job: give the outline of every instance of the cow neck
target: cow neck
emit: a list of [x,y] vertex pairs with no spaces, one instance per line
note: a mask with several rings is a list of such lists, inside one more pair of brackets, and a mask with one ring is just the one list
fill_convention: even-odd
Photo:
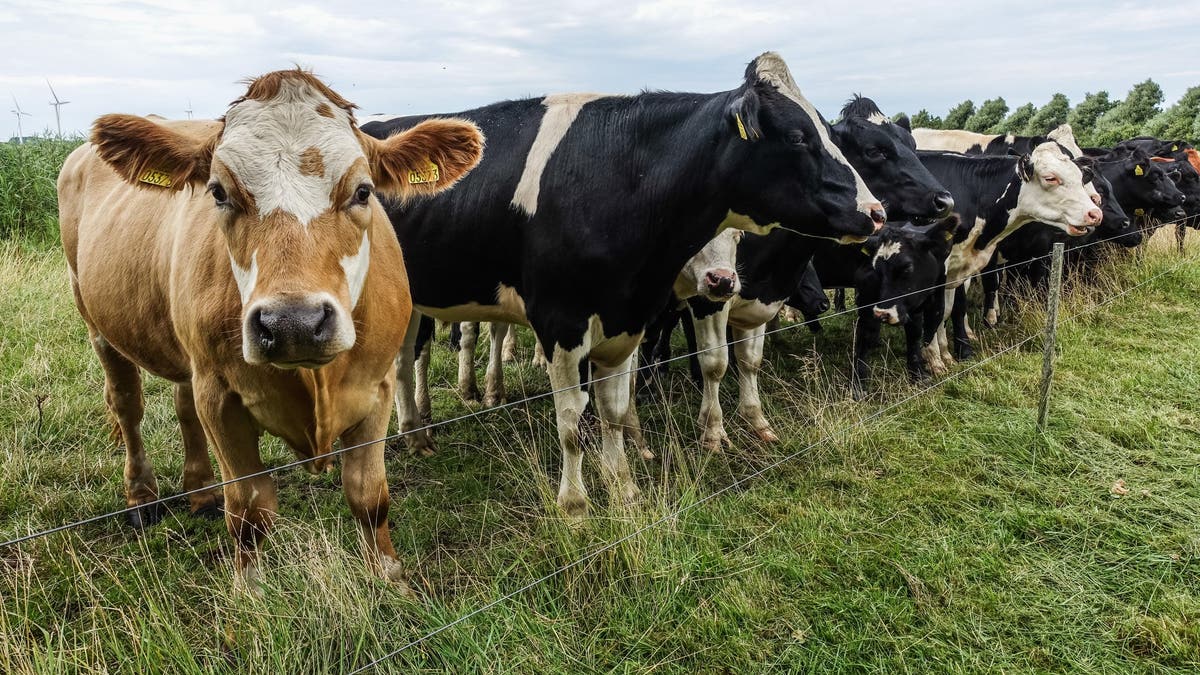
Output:
[[972,243],[972,247],[979,251],[992,250],[1003,240],[1030,220],[1020,215],[1016,208],[1020,191],[1023,187],[1015,161],[1011,165],[1011,174],[1001,190],[982,198],[977,206],[977,217],[983,217],[986,223],[977,239]]
[[741,298],[748,300],[757,300],[766,304],[788,299],[793,294],[801,279],[809,262],[817,251],[827,246],[835,246],[834,242],[796,233],[790,230],[776,229],[764,235],[746,234],[738,245],[737,256],[739,270],[743,270]]

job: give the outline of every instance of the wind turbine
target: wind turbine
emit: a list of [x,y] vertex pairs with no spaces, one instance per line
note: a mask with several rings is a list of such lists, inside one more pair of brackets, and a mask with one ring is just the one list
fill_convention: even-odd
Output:
[[193,112],[191,103],[189,97],[188,102],[188,108],[184,111],[187,115],[187,119],[192,119]]
[[60,101],[52,87],[47,78],[46,81],[54,100],[48,104],[55,109],[57,134],[60,139],[62,136],[61,130],[60,107],[63,105],[70,103],[70,101]]
[[30,116],[32,115],[21,110],[19,104],[16,99],[14,93],[13,97],[15,108],[11,111],[17,119],[18,133],[18,140],[19,144],[23,144],[23,133],[21,125],[21,116]]

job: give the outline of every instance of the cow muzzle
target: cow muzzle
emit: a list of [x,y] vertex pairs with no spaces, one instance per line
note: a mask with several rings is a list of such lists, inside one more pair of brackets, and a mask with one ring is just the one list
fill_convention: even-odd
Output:
[[1083,227],[1068,224],[1067,233],[1073,236],[1082,236],[1088,234],[1092,229],[1100,224],[1103,219],[1103,212],[1097,208],[1092,208],[1086,212],[1084,220],[1085,223]]
[[901,323],[901,318],[897,309],[895,306],[884,308],[876,306],[873,309],[874,316],[882,322],[894,325]]
[[302,297],[287,296],[262,300],[253,304],[245,313],[243,332],[243,354],[246,362],[257,365],[268,364],[284,369],[305,368],[318,368],[332,361],[336,356],[352,347],[355,339],[353,323],[332,297],[325,293]]
[[739,291],[738,277],[735,271],[727,269],[714,269],[706,272],[703,281],[704,286],[702,294],[707,298],[714,301],[726,301]]

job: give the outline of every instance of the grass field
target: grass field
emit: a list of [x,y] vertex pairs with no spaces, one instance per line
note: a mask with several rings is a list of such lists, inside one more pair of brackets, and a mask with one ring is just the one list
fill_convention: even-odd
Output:
[[[268,546],[264,593],[257,598],[231,588],[230,542],[222,522],[191,517],[183,506],[141,534],[114,519],[0,551],[0,673],[286,673],[350,671],[649,525],[655,526],[383,662],[378,671],[535,672],[987,671],[1194,672],[1200,668],[1200,370],[1200,245],[1177,256],[1163,233],[1144,257],[1109,265],[1068,294],[1063,316],[1075,315],[1140,282],[1146,286],[1060,326],[1061,354],[1050,427],[1044,438],[1033,427],[1041,356],[1039,340],[968,368],[936,390],[841,433],[920,390],[902,379],[902,336],[891,330],[874,398],[855,403],[845,387],[851,316],[829,319],[821,336],[791,329],[770,346],[763,385],[766,408],[784,442],[767,448],[737,434],[734,449],[715,455],[696,448],[698,392],[679,365],[662,393],[639,406],[658,459],[634,463],[646,499],[631,510],[608,506],[598,474],[589,472],[594,514],[580,525],[567,522],[552,508],[559,461],[549,400],[544,398],[440,429],[440,455],[425,460],[389,452],[392,531],[419,598],[410,599],[366,572],[335,473],[315,478],[295,469],[279,473],[282,518]],[[122,451],[110,440],[100,370],[72,303],[52,218],[42,203],[21,220],[0,223],[0,333],[0,540],[122,507]],[[179,492],[182,451],[166,382],[147,378],[146,442],[165,494]],[[468,413],[453,389],[454,356],[439,338],[434,357],[435,419]],[[985,358],[1039,331],[1044,317],[1029,305],[981,338]],[[546,375],[525,364],[507,368],[511,398],[546,393]],[[293,459],[272,440],[262,450],[271,464]],[[726,411],[735,409],[731,376],[723,388]],[[38,151],[51,164],[58,146]],[[533,351],[526,332],[521,364]],[[736,489],[702,500],[745,477]],[[796,458],[754,477],[793,453]]]

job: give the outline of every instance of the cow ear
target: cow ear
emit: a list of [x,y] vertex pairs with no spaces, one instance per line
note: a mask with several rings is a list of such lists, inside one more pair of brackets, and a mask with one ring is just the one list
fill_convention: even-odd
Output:
[[110,114],[99,117],[93,125],[90,140],[100,158],[125,180],[133,184],[178,190],[187,185],[202,185],[208,180],[213,152],[224,125],[215,129],[211,134],[199,137],[182,134],[168,126],[146,118],[130,115]]
[[1151,157],[1150,161],[1158,163],[1173,163],[1176,161],[1172,158],[1158,157]]
[[911,132],[911,124],[910,120],[907,115],[902,113],[894,120],[894,124],[910,132]]
[[762,131],[759,122],[760,103],[758,95],[753,87],[746,87],[742,94],[731,103],[728,108],[728,122],[732,129],[733,133],[743,140],[755,141],[762,137]]
[[445,118],[426,120],[413,127],[381,141],[362,134],[376,189],[382,194],[402,199],[423,195],[432,195],[449,188],[478,164],[482,157],[485,137],[475,124],[465,120]]
[[1031,181],[1034,176],[1034,166],[1030,154],[1020,154],[1017,165],[1018,173],[1022,181],[1027,182]]

